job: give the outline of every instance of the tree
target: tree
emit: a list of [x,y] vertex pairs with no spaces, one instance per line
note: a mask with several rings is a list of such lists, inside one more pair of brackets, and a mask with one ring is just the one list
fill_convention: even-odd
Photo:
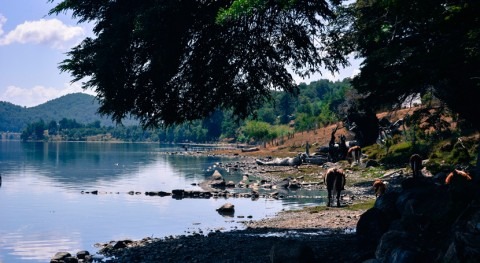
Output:
[[224,117],[224,115],[222,111],[217,110],[207,118],[202,121],[202,125],[207,131],[207,132],[206,136],[208,140],[218,140],[220,137],[222,133],[222,124]]
[[[357,52],[358,57],[363,58],[360,74],[354,78],[352,84],[360,93],[364,94],[367,105],[383,106],[394,102],[400,105],[403,100],[413,94],[423,95],[431,91],[435,97],[446,103],[450,109],[469,122],[478,130],[480,129],[480,120],[476,106],[480,97],[480,15],[480,0],[426,0],[422,1],[408,0],[357,0],[345,13],[352,23],[350,30],[339,43],[347,43],[351,40],[351,45]],[[477,162],[477,169],[480,169],[480,147]],[[344,21],[349,19],[339,19]]]
[[271,127],[268,123],[259,121],[247,121],[245,126],[244,129],[246,136],[252,139],[257,142],[260,141],[265,141],[263,140],[269,139],[269,132],[271,131]]
[[322,44],[338,39],[327,33],[327,25],[335,16],[334,11],[341,1],[310,1],[306,0],[286,1],[282,0],[272,1],[261,0],[255,1],[236,0],[204,1],[158,1],[154,0],[134,1],[106,1],[64,0],[50,11],[50,15],[71,11],[74,18],[78,18],[80,22],[94,22],[94,37],[88,37],[67,53],[68,57],[60,65],[61,71],[68,71],[73,77],[73,82],[82,81],[83,88],[96,90],[100,104],[100,113],[109,115],[118,122],[130,115],[136,116],[144,126],[170,125],[209,116],[215,109],[232,109],[236,117],[245,118],[267,100],[271,99],[271,89],[278,89],[293,93],[297,88],[287,67],[302,76],[307,76],[322,67],[335,71],[348,63],[344,56],[335,50],[326,50],[327,45]]
[[48,125],[48,130],[49,134],[57,134],[58,130],[58,125],[56,121],[52,120],[51,120]]
[[296,99],[290,94],[288,93],[282,93],[279,100],[278,109],[280,113],[280,124],[288,124],[290,120],[292,120],[293,114],[295,110]]
[[432,91],[434,96],[446,103],[448,107],[480,128],[480,119],[474,107],[480,97],[480,24],[480,2],[475,0],[431,0],[419,1],[409,0],[405,1],[393,0],[359,0],[353,4],[349,14],[353,16],[353,24],[351,34],[347,34],[348,38],[353,41],[359,57],[364,58],[360,74],[353,79],[353,85],[360,93],[367,94],[368,105],[382,105],[394,103],[400,105],[403,100],[413,94],[425,94]]

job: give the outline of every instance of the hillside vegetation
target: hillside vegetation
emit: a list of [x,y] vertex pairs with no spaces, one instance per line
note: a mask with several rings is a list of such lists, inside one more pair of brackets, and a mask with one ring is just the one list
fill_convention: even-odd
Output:
[[[114,126],[114,123],[107,117],[100,116],[97,112],[99,104],[94,96],[82,93],[77,93],[73,94],[69,94],[37,106],[28,108],[12,104],[8,102],[0,102],[0,131],[8,132],[21,132],[28,124],[42,120],[48,122],[52,120],[59,121],[64,118],[69,119],[73,119],[80,123],[86,124],[100,121],[101,126]],[[127,120],[125,124],[135,124],[135,122]]]
[[[122,126],[116,126],[107,116],[103,118],[96,113],[99,105],[93,96],[78,93],[67,95],[32,108],[25,108],[4,102],[0,103],[0,131],[7,132],[20,132],[24,133],[23,139],[34,140],[51,140],[59,134],[62,140],[87,140],[97,133],[102,139],[109,138],[127,141],[197,142],[198,143],[223,141],[224,142],[251,143],[259,143],[299,131],[309,130],[338,121],[341,115],[337,113],[338,106],[343,103],[350,89],[349,78],[342,81],[333,82],[328,80],[315,81],[309,84],[301,83],[298,87],[298,93],[296,97],[284,92],[272,91],[271,96],[272,100],[267,102],[250,117],[245,120],[236,119],[231,111],[215,111],[207,118],[186,123],[167,127],[152,128],[145,130],[137,126],[138,123],[128,119],[123,121]],[[44,137],[44,131],[48,131],[48,137]]]
[[[448,127],[439,132],[431,130],[425,123],[428,119],[406,126],[390,138],[390,144],[379,142],[363,147],[362,151],[365,155],[364,162],[368,160],[374,160],[387,167],[400,165],[406,167],[410,156],[414,153],[419,153],[423,159],[430,159],[426,164],[427,169],[433,174],[443,171],[449,171],[454,168],[470,169],[474,167],[480,142],[480,134],[470,129],[462,127],[445,114],[442,119],[448,121]],[[332,131],[337,127],[340,127],[335,134],[336,142],[340,142],[340,135],[346,136],[347,140],[354,140],[354,134],[345,127],[343,122],[338,122],[319,128],[295,133],[291,136],[286,136],[279,138],[273,143],[267,143],[253,152],[241,152],[242,155],[261,157],[269,156],[276,157],[291,157],[300,152],[305,152],[307,142],[310,146],[310,153],[314,153],[319,147],[328,145]],[[406,118],[427,108],[423,106],[390,111],[376,114],[379,119],[385,118],[392,122]],[[221,151],[221,153],[238,154],[240,150]]]

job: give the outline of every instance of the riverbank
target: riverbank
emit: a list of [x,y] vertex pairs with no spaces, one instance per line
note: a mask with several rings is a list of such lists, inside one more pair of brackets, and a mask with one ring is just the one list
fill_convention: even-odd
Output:
[[351,210],[346,207],[336,208],[337,207],[314,211],[305,210],[293,212],[282,212],[273,218],[246,222],[247,229],[243,230],[227,232],[216,232],[205,235],[196,234],[186,236],[168,237],[160,239],[145,239],[125,244],[127,248],[115,249],[119,241],[112,242],[104,245],[101,253],[108,257],[113,257],[106,262],[195,262],[199,263],[216,262],[317,262],[325,261],[342,262],[359,262],[375,256],[366,253],[360,248],[355,232],[356,225],[364,209]]
[[[213,232],[206,235],[195,234],[186,236],[168,237],[160,239],[153,239],[147,238],[137,241],[117,241],[105,244],[101,252],[106,256],[112,258],[106,262],[195,262],[199,263],[216,262],[317,262],[329,260],[335,262],[358,262],[374,256],[366,254],[359,248],[357,239],[354,232],[359,217],[365,210],[361,208],[350,208],[346,206],[342,207],[305,209],[300,211],[286,211],[279,213],[275,218],[244,222],[248,229],[228,232]],[[124,246],[129,248],[119,248]]]
[[[272,258],[276,258],[275,262],[297,262],[293,259],[306,257],[302,262],[317,262],[321,260],[333,260],[337,262],[359,262],[359,260],[373,257],[373,255],[363,255],[362,250],[357,248],[357,242],[355,234],[356,225],[362,213],[372,206],[375,200],[372,185],[374,178],[384,172],[375,168],[351,167],[347,162],[327,163],[321,166],[308,164],[304,164],[298,167],[260,166],[255,162],[255,158],[262,158],[261,155],[244,154],[234,151],[220,151],[210,154],[242,157],[241,168],[250,173],[254,172],[255,176],[272,181],[279,181],[287,177],[295,178],[302,181],[306,186],[310,182],[318,183],[323,181],[323,176],[328,168],[335,166],[339,166],[345,169],[347,174],[347,183],[346,188],[342,195],[341,207],[333,207],[329,208],[322,206],[295,211],[282,211],[272,218],[257,220],[250,220],[246,219],[243,223],[246,229],[228,232],[216,231],[208,233],[195,233],[190,235],[159,238],[145,238],[141,240],[118,240],[98,245],[101,254],[108,258],[107,262],[272,262]],[[203,153],[181,152],[175,154],[205,154]],[[278,258],[289,258],[292,260],[282,261]],[[320,189],[325,186],[319,184]]]

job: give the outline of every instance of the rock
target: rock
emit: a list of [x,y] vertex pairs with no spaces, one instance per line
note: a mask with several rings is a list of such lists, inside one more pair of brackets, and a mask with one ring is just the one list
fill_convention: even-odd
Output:
[[399,195],[399,192],[395,190],[389,190],[384,194],[377,199],[374,205],[374,207],[382,211],[389,221],[392,221],[396,219],[400,218],[400,214],[396,206],[396,202]]
[[71,254],[67,252],[58,252],[52,257],[50,262],[52,263],[63,262],[65,258],[71,257]]
[[288,185],[288,188],[292,189],[296,189],[301,188],[301,184],[299,182],[295,180],[291,180]]
[[381,237],[388,229],[391,222],[388,217],[384,212],[377,208],[374,207],[369,209],[364,213],[360,217],[357,223],[356,232],[357,237],[360,246],[367,250],[373,250],[376,248]]
[[288,187],[290,184],[290,179],[286,178],[288,179],[284,179],[276,184],[276,187],[279,188],[288,188]]
[[477,204],[470,206],[464,213],[465,216],[460,218],[453,228],[454,232],[453,238],[445,255],[445,262],[476,262],[480,257],[480,237],[479,233],[480,223],[480,207],[477,200]]
[[76,257],[79,259],[85,259],[86,256],[90,255],[90,253],[88,251],[84,250],[82,251],[77,252]]
[[172,194],[176,197],[183,197],[185,191],[182,189],[174,189],[173,191],[172,189]]
[[379,164],[376,160],[372,160],[370,159],[366,161],[365,164],[365,168],[372,167],[378,167],[379,165]]
[[225,217],[233,217],[234,215],[235,210],[234,209],[234,205],[230,203],[226,203],[216,210],[219,214]]
[[383,235],[381,239],[378,247],[375,253],[377,259],[383,262],[397,263],[408,262],[432,262],[431,260],[427,260],[425,255],[418,251],[418,245],[416,242],[416,237],[405,232],[397,231],[389,231]]
[[218,170],[215,170],[213,174],[212,175],[212,180],[222,180],[223,178],[221,174]]
[[216,209],[216,211],[223,212],[234,212],[234,205],[230,203],[225,203],[227,204],[222,205],[220,208]]
[[112,249],[118,249],[125,248],[129,245],[127,244],[130,244],[134,242],[131,240],[120,240],[122,241],[118,241],[114,243],[112,247],[114,248]]
[[447,178],[448,174],[448,173],[444,171],[440,171],[440,172],[434,175],[433,177],[434,181],[438,184],[440,184],[440,185],[445,183],[445,179]]
[[159,196],[161,197],[173,195],[170,193],[162,191],[157,191],[159,192],[145,192],[145,195],[150,196]]
[[224,188],[226,185],[226,183],[222,176],[218,170],[215,170],[210,180],[207,181],[206,184],[207,185],[213,188]]

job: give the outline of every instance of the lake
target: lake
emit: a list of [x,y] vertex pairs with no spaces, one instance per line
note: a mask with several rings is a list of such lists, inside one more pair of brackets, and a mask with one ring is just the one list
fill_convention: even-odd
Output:
[[[96,252],[95,244],[122,239],[140,239],[146,237],[158,237],[215,231],[226,231],[243,228],[241,222],[250,217],[254,220],[271,217],[281,210],[324,204],[325,192],[300,190],[287,193],[287,197],[279,200],[263,198],[254,201],[248,198],[218,198],[200,199],[186,198],[179,200],[170,197],[148,196],[143,193],[150,191],[161,191],[170,192],[175,189],[202,190],[197,184],[210,176],[217,163],[225,163],[238,161],[230,157],[169,154],[183,150],[179,147],[148,143],[104,143],[70,142],[47,143],[37,142],[0,141],[0,173],[3,179],[0,188],[0,262],[48,262],[56,252],[65,251],[72,253],[82,250]],[[222,217],[215,209],[228,202],[235,205],[235,217]],[[226,180],[240,181],[243,175],[241,171],[220,170]],[[98,190],[98,195],[84,193]],[[131,195],[130,191],[142,193]]]

